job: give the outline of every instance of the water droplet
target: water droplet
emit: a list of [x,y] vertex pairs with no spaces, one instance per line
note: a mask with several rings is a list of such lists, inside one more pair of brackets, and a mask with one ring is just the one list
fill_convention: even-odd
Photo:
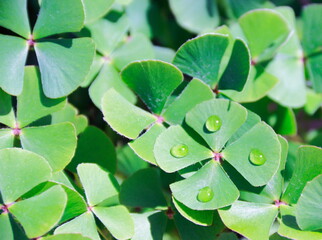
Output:
[[197,200],[201,202],[208,202],[212,200],[214,196],[214,194],[213,190],[209,187],[207,187],[209,186],[205,187],[199,190],[198,197],[197,195]]
[[261,151],[257,149],[253,149],[250,153],[249,158],[250,162],[254,164],[255,165],[263,165],[266,161],[266,159],[264,155]]
[[185,157],[188,153],[188,146],[187,146],[183,144],[179,144],[174,146],[173,146],[170,151],[171,155],[177,158],[181,158]]
[[206,122],[206,126],[207,130],[211,132],[215,132],[219,130],[221,128],[222,124],[222,122],[220,118],[216,115],[213,115],[209,117]]

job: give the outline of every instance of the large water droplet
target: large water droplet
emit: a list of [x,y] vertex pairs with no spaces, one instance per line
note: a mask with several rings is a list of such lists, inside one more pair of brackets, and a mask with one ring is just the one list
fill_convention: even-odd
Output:
[[214,196],[214,194],[213,190],[209,187],[207,187],[209,186],[205,187],[199,190],[198,197],[197,195],[197,200],[201,202],[208,202],[212,200]]
[[222,122],[220,118],[216,115],[213,115],[209,117],[206,122],[206,126],[207,130],[211,132],[215,132],[219,130],[221,128],[222,124]]
[[257,149],[253,149],[250,153],[249,158],[250,162],[254,164],[255,165],[263,165],[266,161],[266,159],[264,155],[261,151]]
[[171,155],[177,158],[181,158],[185,157],[188,153],[188,146],[187,146],[183,144],[179,144],[174,146],[173,146],[170,151]]

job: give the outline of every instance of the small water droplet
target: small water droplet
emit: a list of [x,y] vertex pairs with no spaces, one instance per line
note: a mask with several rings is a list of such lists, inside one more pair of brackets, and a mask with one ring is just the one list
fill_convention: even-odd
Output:
[[212,189],[208,186],[206,187],[205,187],[199,190],[198,197],[197,195],[197,200],[201,202],[208,202],[212,200],[214,196],[214,193]]
[[255,165],[263,165],[266,161],[266,159],[264,155],[261,151],[257,149],[253,149],[250,153],[249,158],[250,162],[254,164]]
[[220,118],[216,115],[213,115],[209,117],[206,122],[206,126],[207,130],[211,132],[215,132],[219,130],[221,128],[222,124],[222,122]]
[[187,146],[183,144],[179,144],[174,146],[173,146],[170,151],[171,155],[177,158],[181,158],[185,157],[188,153],[188,146]]

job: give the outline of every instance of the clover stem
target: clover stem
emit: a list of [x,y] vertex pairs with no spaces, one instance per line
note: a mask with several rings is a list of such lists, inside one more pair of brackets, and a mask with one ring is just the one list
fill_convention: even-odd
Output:
[[33,35],[30,35],[28,41],[27,39],[27,44],[31,47],[33,47],[35,44],[35,42],[33,38]]
[[13,202],[14,203],[5,204],[0,207],[0,211],[1,210],[3,214],[8,213],[9,213],[9,207],[13,205],[15,203]]
[[162,124],[165,120],[163,116],[155,115],[157,119],[156,122],[157,123]]
[[165,213],[169,219],[173,219],[175,213],[174,212],[170,206],[169,206],[166,212]]
[[104,62],[111,62],[111,58],[108,56],[103,56],[102,58]]
[[88,206],[87,209],[88,212],[92,212],[93,208],[93,206]]
[[282,205],[286,205],[288,204],[280,200],[275,200],[274,203],[275,201],[275,206],[280,207]]
[[16,124],[14,128],[12,128],[12,131],[13,135],[17,137],[20,136],[21,132],[21,129],[17,123]]
[[222,163],[222,154],[220,153],[213,152],[213,160],[219,163]]

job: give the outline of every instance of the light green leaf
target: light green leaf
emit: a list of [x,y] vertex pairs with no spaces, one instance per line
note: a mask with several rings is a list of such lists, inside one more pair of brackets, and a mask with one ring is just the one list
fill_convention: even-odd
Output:
[[248,0],[247,2],[238,0],[228,0],[229,5],[229,10],[232,11],[233,16],[237,18],[244,14],[245,13],[251,10],[265,7],[264,2],[267,6],[267,2],[264,0]]
[[112,61],[115,66],[118,70],[121,70],[130,63],[134,61],[140,60],[153,59],[154,57],[154,51],[153,46],[151,42],[147,37],[142,34],[138,33],[132,35],[125,43],[113,51],[111,55]]
[[1,26],[10,30],[26,38],[28,38],[30,34],[30,30],[29,21],[27,10],[27,0],[2,0],[0,3],[0,26]]
[[74,155],[77,143],[75,128],[71,123],[60,123],[58,124],[50,125],[46,126],[25,128],[21,130],[20,138],[22,147],[26,149],[36,153],[44,157],[48,162],[52,168],[54,172],[62,170],[71,160]]
[[152,212],[147,212],[139,214],[134,214],[136,213],[131,214],[132,218],[134,221],[135,229],[135,233],[131,240],[162,240],[163,235],[165,231],[167,221],[166,216],[163,212],[157,211],[150,211]]
[[133,139],[137,138],[142,131],[158,119],[151,114],[145,111],[140,108],[133,105],[129,102],[121,95],[113,89],[107,91],[103,97],[101,107],[102,105],[102,111],[104,115],[104,120],[110,125],[112,129],[128,138]]
[[313,85],[313,89],[318,93],[322,93],[322,72],[321,68],[322,54],[322,50],[321,53],[318,54],[310,57],[307,59],[307,68],[309,73],[310,79],[311,80]]
[[[154,154],[157,162],[161,169],[167,172],[174,172],[201,161],[213,157],[212,151],[194,140],[181,126],[177,125],[175,126],[171,126],[161,133],[157,139],[154,148]],[[180,157],[176,157],[171,154],[171,148],[178,145],[183,145],[187,146],[187,155]]]
[[173,63],[184,73],[201,80],[208,84],[211,88],[215,87],[219,79],[218,73],[222,59],[224,55],[226,49],[229,43],[229,39],[227,35],[218,34],[212,33],[208,33],[192,39],[183,44],[178,50],[174,58]]
[[0,235],[0,239],[13,240],[14,240],[14,234],[11,225],[9,215],[9,213],[4,213],[0,214],[0,228],[1,230]]
[[101,240],[98,233],[97,234],[97,229],[94,217],[92,213],[93,212],[88,211],[87,212],[60,226],[56,229],[54,233],[56,234],[71,233],[77,233],[81,234],[86,237],[88,237],[93,240]]
[[127,100],[133,104],[136,102],[136,97],[134,94],[127,86],[122,80],[118,72],[114,67],[113,65],[107,62],[105,62],[93,83],[91,85],[89,89],[90,98],[97,107],[101,108],[101,102],[103,97],[107,90],[113,88],[119,93]]
[[[277,136],[271,127],[264,122],[260,122],[243,135],[237,140],[230,145],[225,148],[222,153],[223,158],[229,162],[248,182],[254,186],[261,186],[267,183],[272,177],[276,172],[280,164],[281,152],[281,147]],[[260,151],[266,160],[263,165],[257,165],[253,164],[250,160],[250,153],[255,150]]]
[[90,32],[93,39],[96,44],[97,50],[108,58],[111,53],[121,42],[125,37],[129,27],[128,17],[126,15],[122,15],[116,20],[110,20],[107,16],[107,18],[100,19],[90,24],[86,25],[86,27]]
[[165,119],[165,121],[171,124],[180,124],[182,123],[187,112],[189,111],[198,104],[204,101],[214,98],[214,95],[211,89],[199,79],[193,79],[185,88],[180,94],[179,96],[175,98],[174,102],[167,107],[162,115]]
[[313,115],[322,105],[322,93],[319,94],[314,92],[313,90],[309,89],[307,89],[307,94],[306,92],[307,98],[307,99],[306,103],[304,107],[305,112],[309,114],[309,115]]
[[321,13],[322,9],[322,5],[320,4],[312,4],[305,6],[303,9],[302,15],[303,21],[303,45],[306,55],[307,56],[315,52],[320,51],[322,50],[322,30],[321,32],[322,17]]
[[94,1],[90,0],[82,0],[84,5],[85,15],[85,23],[93,22],[94,21],[102,17],[108,12],[115,0],[98,0]]
[[66,98],[52,99],[47,98],[44,94],[42,89],[39,70],[33,66],[29,66],[25,68],[25,78],[24,82],[23,91],[17,98],[17,113],[18,127],[22,128],[39,119],[63,108],[66,104]]
[[78,115],[78,109],[69,103],[67,103],[64,107],[64,108],[59,111],[55,112],[51,115],[51,124],[61,123],[65,122],[69,122],[73,124],[75,126],[77,134],[78,134],[84,131],[88,125],[88,120],[86,116],[84,115]]
[[56,225],[62,216],[66,205],[67,200],[67,196],[64,190],[59,186],[54,186],[45,192],[41,193],[41,194],[26,200],[20,201],[9,207],[9,211],[13,214],[22,225],[26,233],[29,238],[33,238],[41,236],[46,233]]
[[25,150],[14,148],[6,149],[0,150],[0,189],[2,197],[4,203],[11,203],[16,200],[21,196],[39,184],[48,180],[51,176],[51,169],[45,159],[38,155],[34,153]]
[[40,239],[43,240],[92,240],[92,239],[85,237],[81,236],[83,235],[77,234],[58,234],[56,235],[48,236]]
[[311,181],[307,183],[300,197],[296,206],[296,218],[297,222],[301,229],[306,230],[317,230],[322,228],[322,217],[321,213],[322,211],[322,207],[320,203],[322,196],[322,175],[318,176]]
[[155,169],[151,168],[147,168],[138,171],[131,176],[123,182],[121,186],[120,197],[120,202],[124,205],[132,207],[153,208],[166,208],[167,204],[161,188],[161,182],[159,172]]
[[94,207],[93,210],[94,213],[107,228],[109,231],[116,239],[123,240],[131,238],[134,234],[134,223],[129,212],[128,211],[124,206],[115,206],[106,208],[100,207]]
[[169,0],[170,8],[176,19],[179,25],[193,33],[199,33],[211,30],[215,28],[219,23],[219,16],[217,7],[215,1],[200,0],[196,1],[192,0]]
[[129,18],[130,27],[131,33],[141,33],[150,38],[152,37],[153,33],[152,27],[150,25],[150,21],[151,1],[149,0],[132,0],[131,3],[126,6],[126,14]]
[[294,171],[291,179],[289,183],[287,188],[282,197],[282,201],[291,204],[296,204],[307,182],[311,180],[322,173],[322,161],[320,161],[322,154],[322,149],[314,146],[303,146],[298,149],[298,157],[296,161]]
[[214,216],[214,211],[210,210],[211,211],[204,211],[194,210],[189,208],[174,198],[172,198],[173,203],[178,212],[184,217],[188,220],[198,225],[205,226],[207,226],[212,225]]
[[[1,74],[0,79],[0,86],[3,90],[12,95],[19,95],[23,89],[23,85],[24,67],[26,62],[28,51],[28,46],[27,41],[23,39],[18,37],[0,34],[0,70]],[[6,2],[11,0],[5,0]],[[1,7],[2,2],[0,6]],[[1,9],[0,12],[1,15]]]
[[2,123],[12,128],[16,127],[15,126],[15,115],[12,104],[12,98],[11,96],[0,89],[0,123]]
[[33,30],[33,35],[34,39],[38,39],[50,36],[56,34],[68,32],[76,32],[80,31],[83,26],[85,17],[84,12],[82,0],[68,0],[60,1],[42,0],[39,15]]
[[240,201],[238,201],[234,203],[233,202],[232,206],[221,209],[219,211],[220,216],[226,226],[234,231],[235,231],[250,239],[255,240],[269,240],[269,232],[272,225],[278,213],[278,208],[275,206],[270,204],[256,203],[251,203]]
[[95,163],[112,173],[115,173],[116,169],[116,155],[114,146],[112,142],[104,132],[97,128],[93,126],[88,126],[83,133],[79,135],[77,146],[76,150],[75,155],[72,160],[67,167],[67,169],[73,172],[76,172],[77,165],[81,163]]
[[246,38],[254,61],[256,62],[264,60],[271,58],[276,51],[279,46],[286,40],[289,34],[290,30],[288,25],[285,19],[277,12],[273,10],[267,9],[260,9],[251,11],[245,14],[238,20],[241,27]]
[[167,62],[171,63],[172,62],[175,55],[175,51],[173,49],[165,47],[159,46],[153,46],[155,58],[156,59]]
[[147,161],[152,164],[157,165],[157,163],[154,156],[154,151],[153,153],[155,143],[157,138],[166,128],[161,124],[154,124],[153,126],[148,129],[145,133],[138,138],[133,141],[129,143],[129,145],[139,157],[146,161]]
[[97,76],[103,65],[105,61],[103,57],[96,53],[96,54],[92,63],[90,70],[85,79],[81,84],[80,86],[84,88],[88,87],[94,80]]
[[77,170],[80,180],[84,188],[87,200],[87,201],[91,207],[108,200],[112,202],[118,201],[118,196],[119,186],[116,180],[113,175],[101,169],[98,165],[90,163],[83,163],[78,165]]
[[285,206],[282,205],[280,208],[281,214],[280,225],[278,230],[278,234],[282,236],[287,237],[288,239],[305,240],[309,240],[307,239],[314,240],[319,240],[322,238],[322,234],[321,231],[304,231],[300,229],[296,222],[295,213],[295,207]]
[[[199,170],[195,174],[188,178],[172,184],[170,186],[172,193],[175,198],[186,206],[192,209],[197,210],[211,210],[223,207],[231,204],[238,199],[239,195],[239,191],[219,164],[215,161],[211,160]],[[209,187],[213,193],[213,197],[208,201],[203,202],[198,199],[198,195],[201,189],[206,188],[204,187]]]
[[11,129],[0,129],[0,149],[9,148],[13,147],[14,145],[14,141],[15,135],[14,137],[13,130]]
[[[186,114],[186,120],[187,124],[195,130],[208,144],[215,152],[219,152],[224,146],[229,139],[246,120],[247,116],[247,112],[246,109],[237,103],[222,99],[215,99],[206,101],[198,105]],[[207,129],[206,124],[208,118],[215,115],[221,120],[221,127],[216,131],[212,132]]]
[[[49,40],[37,42],[34,46],[39,64],[42,79],[43,89],[46,96],[52,98],[58,98],[69,94],[77,88],[84,80],[89,71],[94,58],[95,48],[93,41],[88,38],[79,38],[77,39],[65,39]],[[78,62],[74,60],[78,58]]]

